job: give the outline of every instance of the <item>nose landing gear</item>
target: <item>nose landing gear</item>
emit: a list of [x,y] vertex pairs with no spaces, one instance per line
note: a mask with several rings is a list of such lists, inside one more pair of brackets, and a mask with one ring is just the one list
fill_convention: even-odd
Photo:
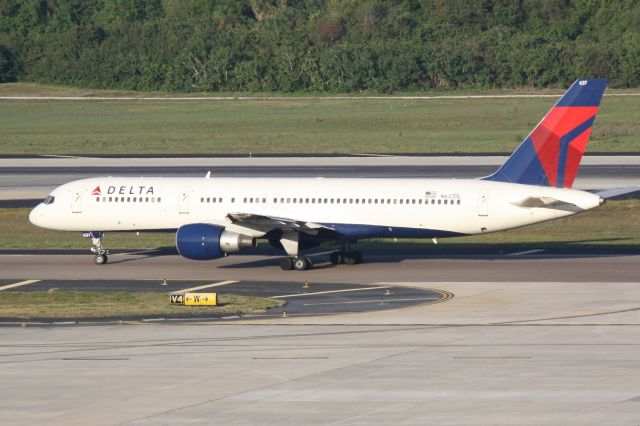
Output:
[[91,252],[95,254],[94,259],[94,263],[97,265],[102,265],[108,263],[108,258],[109,250],[103,247],[102,243],[102,239],[105,233],[102,232],[90,232],[82,234],[85,237],[91,237],[93,246],[92,245]]

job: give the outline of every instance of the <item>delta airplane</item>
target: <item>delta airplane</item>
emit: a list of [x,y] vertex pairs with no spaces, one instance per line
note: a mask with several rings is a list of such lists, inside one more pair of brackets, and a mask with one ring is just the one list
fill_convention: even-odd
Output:
[[331,240],[341,242],[341,249],[330,254],[331,264],[356,264],[362,262],[362,255],[350,247],[357,240],[372,238],[437,238],[480,234],[510,229],[580,213],[601,205],[607,197],[624,193],[625,189],[593,193],[571,189],[584,153],[606,84],[605,79],[578,79],[569,89],[499,169],[492,175],[474,180],[436,179],[308,178],[220,178],[216,177],[180,178],[101,177],[74,181],[58,187],[30,213],[29,220],[39,227],[67,231],[82,231],[84,236],[92,238],[95,264],[106,264],[108,251],[102,244],[103,233],[114,231],[176,231],[176,247],[181,256],[195,260],[210,260],[256,246],[256,239],[264,239],[287,252],[279,264],[283,270],[304,270],[312,267],[311,260],[300,252]]

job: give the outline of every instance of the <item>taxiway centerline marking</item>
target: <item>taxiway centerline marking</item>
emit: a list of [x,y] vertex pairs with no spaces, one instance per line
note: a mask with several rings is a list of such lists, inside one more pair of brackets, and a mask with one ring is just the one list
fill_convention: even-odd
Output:
[[534,249],[532,250],[523,251],[519,252],[511,253],[507,254],[510,256],[517,256],[531,254],[541,252],[545,250],[543,249]]
[[358,288],[349,289],[337,290],[317,292],[303,293],[298,293],[294,294],[273,296],[268,298],[275,299],[285,298],[302,297],[307,296],[329,294],[347,292],[364,291],[368,290],[383,289],[389,288],[392,286],[378,286],[374,287]]
[[400,302],[415,301],[434,300],[438,300],[441,298],[433,297],[426,297],[422,298],[415,298],[393,299],[373,299],[358,301],[333,302],[309,303],[302,304],[304,306],[309,306],[332,305],[351,304],[374,303],[381,303],[379,302],[387,303]]
[[42,280],[27,280],[19,282],[11,284],[10,284],[0,287],[0,291],[1,291],[22,286],[39,282]]
[[235,281],[229,280],[231,281],[223,281],[210,284],[184,289],[172,291],[171,293],[190,292],[207,288],[210,288],[222,286],[230,284],[236,283],[239,281]]

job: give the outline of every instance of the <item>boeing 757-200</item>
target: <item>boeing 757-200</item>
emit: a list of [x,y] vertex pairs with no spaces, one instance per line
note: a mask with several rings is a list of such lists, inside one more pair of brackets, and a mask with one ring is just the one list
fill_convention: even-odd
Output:
[[287,252],[279,264],[283,270],[304,270],[311,267],[311,260],[300,253],[330,240],[340,241],[341,249],[330,254],[332,264],[354,264],[362,262],[362,255],[351,247],[355,241],[370,238],[441,238],[501,231],[580,213],[601,205],[610,192],[600,194],[571,189],[584,153],[606,84],[605,79],[578,79],[567,91],[499,169],[492,175],[477,179],[275,178],[180,178],[101,177],[70,182],[54,189],[48,197],[31,212],[29,219],[35,225],[53,230],[80,231],[92,239],[95,264],[106,264],[108,251],[102,244],[103,233],[114,231],[175,231],[177,251],[187,259],[208,260],[256,246],[256,239],[264,239]]

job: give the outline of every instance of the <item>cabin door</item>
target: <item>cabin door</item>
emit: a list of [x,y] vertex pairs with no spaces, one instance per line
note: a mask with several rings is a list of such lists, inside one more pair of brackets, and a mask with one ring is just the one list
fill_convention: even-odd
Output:
[[489,189],[481,189],[479,194],[478,201],[478,216],[488,216],[489,214]]
[[72,213],[82,213],[82,188],[78,187],[73,190],[72,194],[71,209]]
[[189,204],[190,199],[189,201],[191,191],[189,187],[185,187],[180,191],[179,198],[179,214],[188,214],[190,213]]

